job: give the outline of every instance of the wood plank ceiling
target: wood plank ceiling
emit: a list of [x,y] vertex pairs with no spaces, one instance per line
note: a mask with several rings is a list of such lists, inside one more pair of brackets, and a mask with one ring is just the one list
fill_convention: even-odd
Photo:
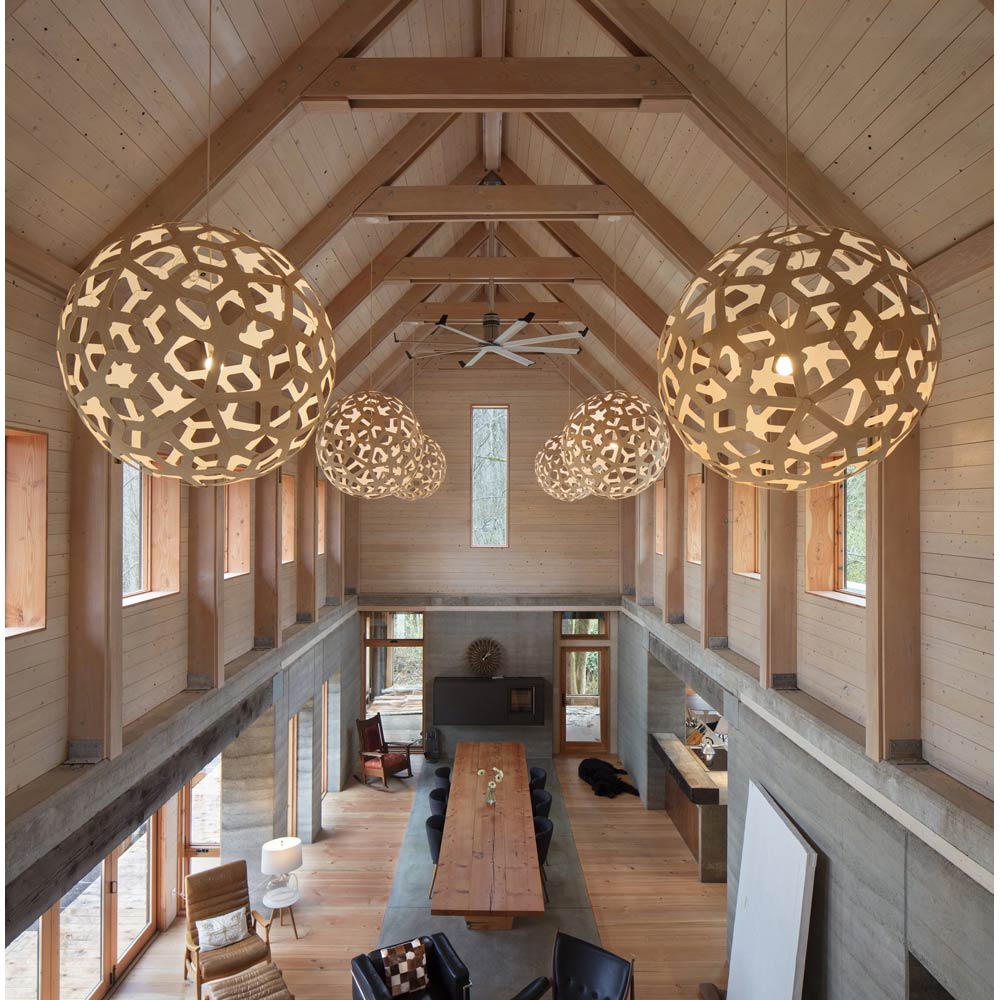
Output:
[[[917,264],[992,222],[992,15],[979,0],[789,0],[790,138],[793,147]],[[27,0],[7,6],[7,227],[71,267],[76,266],[204,141],[206,129],[207,0]],[[718,138],[693,107],[690,112],[580,111],[573,116],[689,233],[692,247],[713,251],[783,219],[784,206],[741,157],[721,154]],[[300,105],[212,191],[212,219],[284,247],[415,115],[385,110],[305,111]],[[496,44],[497,18],[504,13],[508,56],[636,56],[639,48],[615,22],[616,2],[597,0],[507,0],[505,11],[484,0],[413,0],[388,27],[351,54],[363,58],[473,56]],[[616,331],[622,350],[588,339],[588,352],[600,371],[637,390],[643,379],[615,356],[635,352],[651,365],[660,314],[670,310],[689,273],[638,209],[635,216],[564,223],[589,237],[612,272],[606,283],[571,286],[578,308]],[[642,16],[661,18],[777,129],[784,130],[783,4],[769,0],[652,0]],[[213,128],[231,116],[346,0],[214,0]],[[581,168],[529,113],[502,114],[502,173],[536,184],[612,183]],[[363,281],[373,261],[404,231],[404,225],[350,219],[309,262],[299,261],[326,300]],[[460,114],[392,183],[398,185],[442,185],[483,164],[483,114]],[[371,280],[373,295],[355,296],[336,329],[340,357],[368,336],[369,327],[408,294],[408,285]],[[339,392],[398,373],[406,357],[390,335],[340,381]],[[506,222],[522,249],[547,257],[570,253],[546,223]],[[449,221],[416,248],[415,255],[444,257],[472,226]],[[616,302],[614,269],[652,303]],[[482,289],[440,285],[428,298],[482,299]],[[540,285],[510,288],[510,297],[552,302],[553,294]],[[426,334],[428,328],[386,321],[401,337]],[[487,146],[493,147],[497,115],[488,115]],[[186,215],[204,217],[203,202]]]

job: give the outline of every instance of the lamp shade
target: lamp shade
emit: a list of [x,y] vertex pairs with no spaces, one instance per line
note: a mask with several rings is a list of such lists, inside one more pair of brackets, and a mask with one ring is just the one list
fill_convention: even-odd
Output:
[[302,844],[300,839],[295,837],[284,837],[267,842],[262,846],[261,861],[261,870],[263,874],[272,875],[281,875],[289,873],[301,867],[303,862],[302,855]]

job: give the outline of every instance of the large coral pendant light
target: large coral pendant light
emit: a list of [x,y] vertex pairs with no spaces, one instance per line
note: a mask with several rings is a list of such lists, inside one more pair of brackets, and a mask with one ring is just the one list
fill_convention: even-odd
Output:
[[[282,253],[243,233],[210,225],[210,160],[206,169],[206,222],[164,222],[113,241],[94,257],[70,290],[57,331],[57,353],[65,390],[86,427],[113,456],[157,475],[178,478],[194,486],[217,485],[255,478],[275,469],[302,449],[333,395],[336,362],[334,338],[323,304],[309,282]],[[211,2],[209,6],[209,102],[208,157],[211,149]]]
[[838,227],[792,226],[788,222],[788,71],[786,2],[785,8],[786,224],[742,241],[716,255],[690,282],[662,332],[657,352],[660,398],[670,423],[687,449],[720,474],[740,483],[787,491],[838,482],[889,456],[916,425],[932,394],[940,359],[939,318],[928,293],[902,254],[878,241]]

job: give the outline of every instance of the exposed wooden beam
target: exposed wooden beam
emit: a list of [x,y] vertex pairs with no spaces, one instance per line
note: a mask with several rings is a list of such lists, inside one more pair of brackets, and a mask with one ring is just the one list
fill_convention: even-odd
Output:
[[711,257],[710,251],[648,189],[645,185],[620,162],[590,131],[571,114],[562,113],[531,114],[532,121],[587,173],[613,190],[631,209],[637,218],[662,246],[681,268],[689,272],[698,271]]
[[943,250],[917,267],[918,274],[930,293],[934,295],[960,282],[977,275],[993,266],[994,254],[994,224],[987,226]]
[[704,648],[719,648],[728,645],[728,554],[729,534],[727,529],[728,515],[729,481],[703,465],[702,469],[701,580],[701,641]]
[[598,280],[590,266],[576,258],[566,257],[549,258],[545,257],[449,257],[440,258],[422,257],[408,257],[401,261],[387,276],[386,281],[425,284],[481,284],[489,282],[491,278],[497,281],[570,283],[577,281],[594,282]]
[[209,689],[219,687],[224,681],[224,596],[223,591],[225,568],[225,487],[191,488],[188,493],[188,642],[187,686],[191,689]]
[[[435,287],[419,284],[409,289],[372,325],[371,329],[357,339],[338,360],[337,379],[342,383],[386,337],[391,336],[398,325],[404,322],[409,311],[433,293]],[[450,248],[449,253],[458,256],[470,254],[476,250],[486,238],[486,227],[480,224],[472,227]]]
[[[534,314],[534,323],[570,323],[579,322],[573,311],[563,303],[534,301],[530,299],[512,301],[496,298],[492,307],[503,323],[512,322],[530,312]],[[488,300],[464,301],[448,307],[447,313],[449,324],[477,323],[490,308]],[[407,322],[436,323],[445,311],[439,302],[420,302],[406,317]]]
[[254,649],[277,648],[281,642],[280,611],[281,525],[281,504],[280,469],[254,480],[254,549],[253,566],[254,588]]
[[759,489],[756,493],[758,509],[760,592],[760,682],[763,687],[794,689],[797,685],[797,644],[796,601],[797,577],[796,546],[789,542],[797,537],[798,495],[793,492]]
[[330,242],[340,229],[349,222],[361,204],[384,184],[389,184],[430,146],[455,119],[457,115],[437,114],[421,114],[413,117],[382,147],[284,247],[284,252],[296,266],[303,267]]
[[[409,224],[375,257],[370,266],[362,269],[341,289],[327,305],[327,315],[335,331],[370,293],[371,289],[381,284],[387,272],[401,260],[415,251],[426,242],[442,224],[437,222]],[[450,182],[455,185],[467,185],[483,178],[483,170],[476,157]]]
[[[498,58],[504,56],[506,40],[506,18],[507,0],[480,0],[480,36],[481,40],[480,55],[485,58]],[[503,116],[502,111],[490,111],[483,114],[482,125],[482,142],[483,164],[487,171],[499,170],[502,154]]]
[[866,592],[867,688],[866,753],[874,760],[916,761],[922,758],[921,727],[920,506],[920,439],[918,426],[887,459],[867,468],[867,553]]
[[8,229],[5,234],[5,258],[8,271],[62,297],[79,276],[79,272],[27,240]]
[[[693,99],[685,108],[708,137],[748,173],[771,196],[784,202],[786,167],[784,134],[647,0],[595,0],[583,4],[585,10],[599,9],[608,19],[677,78]],[[788,174],[793,216],[803,220],[850,228],[884,241],[885,237],[871,219],[800,152],[791,146],[788,152]]]
[[316,581],[318,537],[317,506],[317,493],[318,471],[316,451],[311,440],[300,452],[295,463],[295,484],[296,492],[295,515],[296,605],[296,623],[305,623],[316,621],[318,614],[318,599]]
[[[651,394],[655,400],[657,392],[657,376],[651,365],[623,339],[617,337],[611,326],[598,311],[578,292],[569,285],[562,285],[541,279],[548,292],[574,310],[582,322],[607,350],[614,352],[616,357]],[[497,234],[500,241],[516,259],[533,254],[533,250],[528,242],[508,224],[502,223],[497,228]]]
[[500,220],[589,219],[630,214],[628,206],[605,185],[527,185],[482,185],[465,187],[441,186],[383,186],[356,208],[354,215],[371,221]]
[[665,496],[665,538],[663,622],[677,624],[684,621],[685,605],[685,576],[684,572],[685,552],[684,517],[686,501],[686,453],[681,442],[673,430],[669,430],[670,450],[664,474]]
[[[648,328],[658,338],[669,315],[650,296],[619,267],[615,268],[615,262],[576,224],[569,221],[547,220],[542,223],[568,251],[586,261],[602,279],[609,289],[615,288],[622,301]],[[500,174],[505,181],[521,185],[529,185],[534,182],[511,160],[505,159],[502,164]]]
[[524,58],[409,57],[389,58],[337,59],[302,95],[307,111],[311,105],[324,111],[375,109],[402,111],[460,111],[467,112],[636,109],[646,111],[681,110],[689,94],[656,59],[628,57],[546,57]]
[[[240,107],[223,122],[213,128],[211,138],[211,175],[213,187],[217,187],[298,104],[304,91],[335,58],[359,53],[409,6],[411,0],[345,0],[338,9],[301,45],[282,62]],[[152,223],[183,218],[204,196],[206,187],[206,143],[202,143],[110,233],[102,239],[79,263],[84,264],[99,250],[117,236],[141,229]],[[305,260],[292,257],[299,265]]]

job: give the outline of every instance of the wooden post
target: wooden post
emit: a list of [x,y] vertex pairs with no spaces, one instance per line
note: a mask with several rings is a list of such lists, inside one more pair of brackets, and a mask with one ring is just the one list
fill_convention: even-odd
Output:
[[188,588],[189,608],[187,685],[189,689],[208,689],[221,686],[224,680],[223,589],[225,566],[225,487],[206,486],[189,488]]
[[300,623],[315,622],[318,612],[316,581],[318,537],[317,512],[317,462],[315,449],[310,445],[300,452],[297,461],[296,490],[296,522],[295,535],[296,557],[296,621]]
[[637,504],[636,580],[637,604],[644,606],[653,606],[655,602],[654,579],[655,525],[655,486],[644,491],[636,498]]
[[729,480],[703,466],[701,546],[702,550],[702,621],[701,638],[705,648],[725,648],[728,644],[728,510]]
[[281,557],[281,508],[280,469],[255,480],[254,529],[255,556],[254,561],[254,649],[276,648],[281,642],[279,592]]
[[70,514],[68,697],[68,736],[67,759],[68,763],[94,763],[114,757],[122,751],[122,468],[78,420],[73,420],[71,464],[72,500]]
[[361,517],[360,500],[353,497],[343,496],[343,515],[344,591],[347,596],[359,594],[360,589],[360,543]]
[[797,643],[796,620],[797,566],[797,515],[798,497],[796,493],[759,489],[757,493],[760,568],[761,624],[760,682],[762,686],[790,690],[797,688]]
[[344,599],[344,534],[343,529],[344,495],[328,482],[327,487],[326,573],[327,603],[334,605],[342,604]]
[[675,433],[670,430],[670,451],[664,475],[666,517],[664,570],[665,574],[663,620],[667,623],[676,624],[684,621],[684,564],[685,558],[684,513],[686,501],[685,486],[685,451]]
[[620,518],[619,524],[620,546],[620,575],[621,591],[624,596],[636,597],[636,514],[637,498],[631,497],[624,500],[619,504]]
[[867,703],[866,753],[875,760],[916,761],[922,759],[921,714],[919,486],[920,457],[918,428],[905,439],[888,459],[867,469],[867,562],[866,585],[867,673],[866,699]]

